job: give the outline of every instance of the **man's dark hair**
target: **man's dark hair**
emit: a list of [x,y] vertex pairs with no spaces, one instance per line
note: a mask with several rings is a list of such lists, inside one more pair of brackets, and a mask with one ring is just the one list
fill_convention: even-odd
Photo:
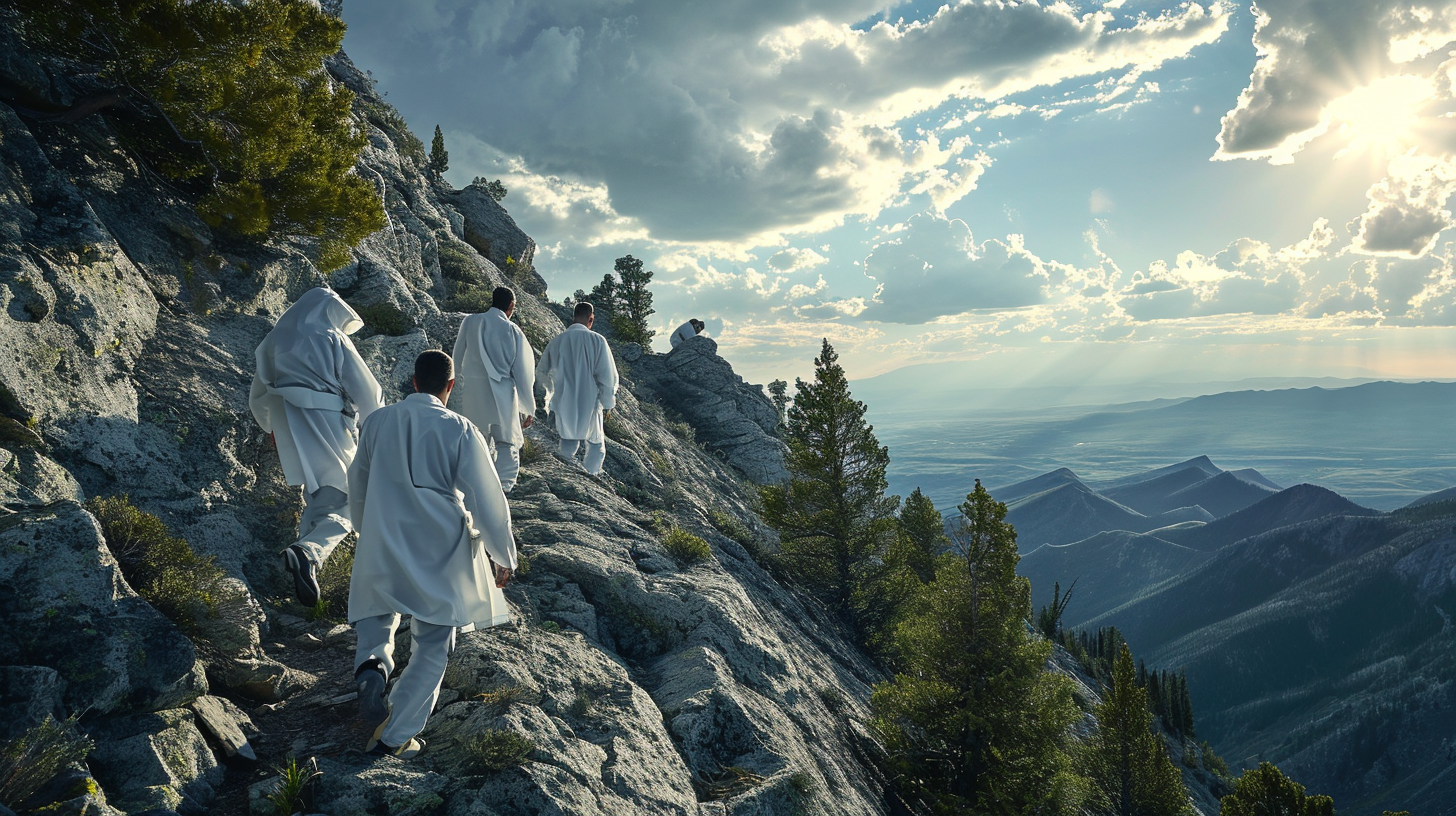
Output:
[[504,286],[499,286],[494,289],[492,295],[492,307],[503,312],[511,308],[515,301],[515,293],[511,288]]
[[436,348],[421,353],[415,361],[414,378],[417,392],[437,395],[444,391],[447,385],[455,377],[453,359],[446,353]]
[[705,328],[705,323],[701,320],[693,318],[689,321],[697,333],[698,332],[702,332]]
[[575,306],[573,315],[575,320],[581,320],[590,317],[594,314],[594,307],[589,301],[578,301]]

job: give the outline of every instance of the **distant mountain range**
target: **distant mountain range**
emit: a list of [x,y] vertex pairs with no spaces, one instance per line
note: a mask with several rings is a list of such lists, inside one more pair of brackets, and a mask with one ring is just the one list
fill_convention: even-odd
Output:
[[[1124,523],[1070,542],[1044,543],[1024,555],[1018,570],[1031,579],[1036,606],[1049,602],[1054,583],[1076,586],[1062,623],[1069,629],[1116,625],[1148,665],[1187,670],[1199,729],[1235,766],[1273,760],[1312,790],[1334,795],[1344,814],[1377,814],[1388,808],[1423,813],[1448,812],[1456,791],[1456,628],[1456,488],[1432,493],[1391,514],[1368,509],[1322,487],[1302,483],[1279,491],[1257,472],[1223,470],[1201,457],[1174,465],[1089,485],[1064,468],[1000,490],[1033,537],[1072,530],[1078,509],[1096,509],[1098,518]],[[1126,526],[1146,524],[1183,496],[1231,498],[1220,510],[1235,506],[1261,489],[1262,497],[1206,521],[1138,531]]]

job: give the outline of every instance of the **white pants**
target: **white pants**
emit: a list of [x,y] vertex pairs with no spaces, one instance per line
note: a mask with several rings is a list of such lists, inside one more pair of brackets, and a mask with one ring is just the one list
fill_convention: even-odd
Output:
[[574,461],[582,445],[585,445],[585,452],[583,460],[583,466],[587,472],[593,475],[598,475],[602,473],[605,456],[605,441],[598,443],[594,443],[584,440],[561,439],[560,448],[561,455],[569,461]]
[[504,492],[509,493],[515,485],[520,468],[519,448],[500,437],[509,435],[507,430],[493,424],[486,428],[485,439],[487,448],[492,456]]
[[348,495],[335,487],[325,486],[305,497],[305,503],[300,522],[300,536],[296,543],[312,563],[321,567],[336,547],[353,530],[347,517],[348,509]]
[[[410,660],[387,697],[391,716],[381,738],[388,746],[397,747],[403,745],[422,731],[437,701],[448,659],[454,647],[457,628],[432,624],[412,618],[411,625],[412,646]],[[355,670],[371,659],[377,659],[382,664],[387,676],[394,672],[394,635],[400,621],[399,614],[389,614],[362,619],[354,623],[357,638]]]

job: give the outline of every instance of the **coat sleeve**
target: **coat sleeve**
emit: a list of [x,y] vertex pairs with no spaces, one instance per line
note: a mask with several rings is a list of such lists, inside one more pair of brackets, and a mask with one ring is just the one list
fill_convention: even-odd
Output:
[[256,420],[265,432],[272,432],[272,419],[266,406],[265,401],[268,391],[267,386],[255,373],[250,390],[249,403],[250,408]]
[[339,365],[339,379],[349,399],[354,403],[360,423],[381,406],[383,398],[382,389],[372,373],[349,339],[341,336],[340,348],[342,355]]
[[484,546],[492,561],[513,570],[517,567],[516,550],[511,529],[509,509],[497,474],[478,430],[470,424],[461,440],[456,471],[456,487],[462,494],[466,509],[470,512],[475,529],[479,531]]
[[535,355],[523,332],[517,331],[518,349],[512,375],[520,408],[529,415],[535,414],[534,384],[535,380]]
[[467,326],[469,322],[468,316],[462,323],[458,332],[451,355],[456,371],[456,378],[459,379],[461,372],[463,360],[468,348],[467,333]]
[[611,350],[605,339],[601,338],[599,344],[599,353],[594,377],[598,387],[598,399],[604,410],[612,410],[615,406],[615,396],[619,381],[618,373]]
[[536,366],[535,375],[537,380],[541,381],[545,390],[546,409],[550,411],[553,389],[552,370],[553,351],[556,345],[554,337],[546,346]]
[[361,425],[360,440],[354,457],[348,469],[349,501],[350,520],[356,531],[363,525],[365,499],[367,494],[372,446],[371,437],[367,432],[366,427]]

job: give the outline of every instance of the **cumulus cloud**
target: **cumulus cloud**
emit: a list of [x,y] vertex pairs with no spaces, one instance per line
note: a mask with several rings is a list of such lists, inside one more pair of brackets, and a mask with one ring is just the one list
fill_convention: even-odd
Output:
[[1355,150],[1389,161],[1385,176],[1367,191],[1368,206],[1351,247],[1364,254],[1418,257],[1429,251],[1453,220],[1444,205],[1456,187],[1456,121],[1450,114],[1456,102],[1451,83],[1456,67],[1449,51],[1456,38],[1456,0],[1365,0],[1336,4],[1313,0],[1263,0],[1254,7],[1257,18],[1254,40],[1259,56],[1250,81],[1233,108],[1223,117],[1214,159],[1261,158],[1275,164],[1289,163],[1314,140],[1329,133],[1344,141],[1343,155]]
[[[967,193],[985,166],[969,138],[941,142],[936,134],[901,132],[907,118],[957,99],[991,99],[1077,77],[1147,71],[1217,38],[1228,26],[1225,6],[1189,4],[1168,12],[1120,21],[1105,9],[1082,13],[1065,4],[954,2],[924,20],[861,25],[884,7],[872,2],[740,0],[706,3],[652,0],[519,3],[512,0],[424,0],[408,3],[361,2],[346,4],[351,47],[365,48],[384,82],[419,108],[432,99],[448,134],[472,133],[542,177],[559,179],[581,191],[606,189],[611,211],[663,241],[764,241],[786,231],[819,231],[841,223],[849,214],[874,214],[897,196],[918,190],[942,208]],[[537,194],[524,183],[518,201]]]
[[879,283],[878,293],[863,312],[866,319],[895,323],[923,323],[942,316],[958,314],[974,310],[1023,307],[1045,301],[1049,276],[1041,260],[1027,250],[1020,236],[1010,236],[1006,242],[993,239],[977,244],[965,222],[932,213],[913,215],[903,229],[875,247],[865,260],[865,274]]

